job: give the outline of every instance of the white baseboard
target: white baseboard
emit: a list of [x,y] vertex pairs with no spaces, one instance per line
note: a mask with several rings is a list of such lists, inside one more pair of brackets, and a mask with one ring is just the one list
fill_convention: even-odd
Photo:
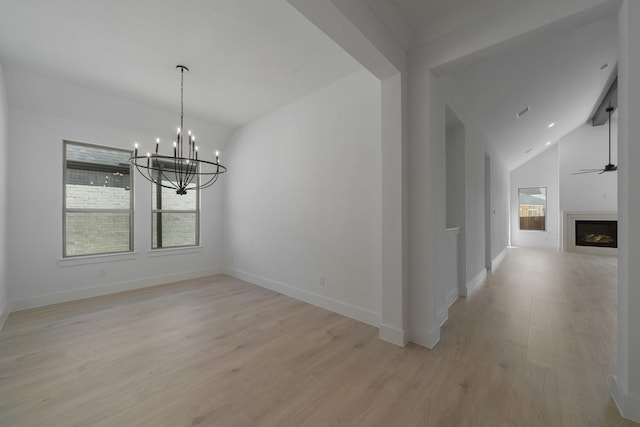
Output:
[[405,331],[380,323],[379,328],[379,337],[380,339],[402,347],[404,347],[408,342]]
[[209,269],[192,271],[152,277],[133,281],[120,282],[88,288],[72,290],[54,294],[32,297],[11,301],[10,308],[10,312],[55,304],[126,291],[165,284],[185,280],[214,275],[222,273],[222,268],[218,267]]
[[491,265],[491,269],[492,271],[496,270],[501,262],[502,262],[506,255],[508,250],[508,247],[504,247],[500,253],[493,259]]
[[9,308],[8,304],[1,308],[0,309],[0,330],[2,330],[2,328],[9,314]]
[[248,282],[314,305],[373,326],[378,327],[381,321],[380,314],[372,311],[302,289],[232,268],[225,268],[224,272],[229,275]]
[[621,385],[616,376],[614,376],[611,383],[611,389],[613,398],[619,410],[623,417],[636,422],[640,422],[640,396],[636,396],[630,395],[626,389]]
[[441,328],[448,319],[448,307],[445,307],[438,311],[437,316],[438,324],[439,324]]
[[426,333],[425,336],[418,336],[414,335],[410,336],[409,341],[427,348],[433,349],[440,340],[440,326],[438,325]]
[[474,289],[484,281],[487,275],[487,271],[488,270],[484,269],[483,270],[467,283],[465,288],[462,290],[463,296],[469,296]]
[[446,307],[443,307],[437,314],[439,326],[443,326],[448,319],[448,308],[458,299],[459,295],[460,297],[458,287],[449,292],[445,298],[445,303]]
[[446,301],[447,307],[448,308],[455,303],[460,295],[459,296],[459,291],[457,287],[451,291],[446,297]]

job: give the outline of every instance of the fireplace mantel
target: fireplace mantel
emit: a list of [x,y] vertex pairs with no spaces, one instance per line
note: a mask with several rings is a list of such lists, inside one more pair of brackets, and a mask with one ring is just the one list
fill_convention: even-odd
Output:
[[618,251],[617,248],[594,247],[584,246],[577,246],[575,243],[575,221],[580,220],[586,221],[607,220],[617,220],[617,212],[563,212],[563,251],[568,252],[573,252],[598,255],[602,255],[617,256]]

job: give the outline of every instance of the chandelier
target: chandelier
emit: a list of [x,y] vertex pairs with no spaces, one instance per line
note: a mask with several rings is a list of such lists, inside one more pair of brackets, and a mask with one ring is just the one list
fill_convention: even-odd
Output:
[[156,138],[155,153],[149,152],[144,155],[138,156],[138,142],[135,143],[134,154],[130,159],[130,163],[138,170],[143,177],[153,183],[166,188],[176,190],[177,195],[185,195],[188,190],[195,190],[207,188],[215,183],[220,175],[226,172],[227,168],[219,163],[219,154],[216,150],[216,157],[215,162],[198,159],[198,147],[195,143],[195,137],[190,130],[184,135],[184,122],[183,101],[184,93],[183,84],[185,71],[189,71],[188,67],[180,64],[175,67],[180,70],[181,75],[180,96],[180,126],[177,130],[176,139],[173,143],[173,156],[159,154],[160,139]]

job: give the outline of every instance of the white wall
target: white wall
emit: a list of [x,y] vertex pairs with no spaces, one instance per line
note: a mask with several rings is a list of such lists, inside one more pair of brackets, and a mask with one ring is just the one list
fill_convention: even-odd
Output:
[[[560,235],[559,204],[560,193],[558,171],[558,145],[556,144],[511,172],[511,244],[515,246],[559,249]],[[547,206],[546,231],[520,230],[519,221],[518,198],[518,189],[529,187],[547,187]]]
[[467,100],[462,92],[451,78],[442,78],[446,102],[464,124],[465,136],[464,167],[464,188],[465,198],[464,205],[465,213],[463,225],[464,242],[466,247],[465,254],[465,282],[472,287],[474,282],[485,273],[485,190],[485,156],[489,156],[491,167],[490,173],[491,181],[490,197],[491,227],[491,259],[497,258],[507,245],[509,233],[507,214],[508,210],[509,188],[509,172],[506,166],[498,154],[489,151],[488,142],[481,130],[474,108]]
[[464,126],[460,125],[446,128],[446,186],[447,190],[446,199],[446,228],[460,227],[464,226],[465,218],[465,130]]
[[[63,139],[131,149],[134,140],[150,150],[156,137],[170,139],[179,120],[179,111],[172,112],[132,102],[106,93],[90,90],[38,75],[23,69],[5,68],[9,106],[9,157],[23,160],[9,164],[8,220],[11,226],[8,232],[8,266],[9,298],[13,309],[35,306],[124,289],[149,285],[219,272],[223,263],[222,232],[222,195],[221,184],[203,191],[201,197],[201,248],[197,250],[179,250],[163,252],[172,256],[156,256],[161,252],[151,253],[151,184],[134,172],[134,256],[96,257],[97,263],[80,263],[66,260],[62,261],[62,195]],[[220,148],[231,132],[228,128],[189,119],[187,112],[187,122],[199,138],[202,158]]]
[[[560,212],[595,212],[600,211],[617,212],[617,172],[600,174],[595,173],[576,175],[571,175],[581,169],[603,168],[608,162],[608,124],[595,127],[589,124],[584,124],[559,140],[558,145],[560,189]],[[612,164],[618,164],[617,147],[617,120],[612,117]]]
[[2,175],[0,178],[0,327],[1,327],[8,312],[7,269],[7,250],[8,244],[7,240],[8,221],[7,217],[8,195],[7,169],[9,164],[8,159],[8,109],[6,96],[4,74],[2,65],[0,65],[0,169]]
[[229,267],[229,273],[252,282],[376,325],[380,321],[381,259],[381,91],[380,81],[364,70],[350,75],[325,88],[280,109],[235,131],[227,145],[229,174],[225,182],[226,199],[225,218],[226,263]]
[[509,244],[509,232],[510,208],[509,204],[510,184],[510,172],[506,165],[499,156],[493,155],[491,158],[491,169],[490,173],[491,183],[491,256],[492,262],[495,262]]

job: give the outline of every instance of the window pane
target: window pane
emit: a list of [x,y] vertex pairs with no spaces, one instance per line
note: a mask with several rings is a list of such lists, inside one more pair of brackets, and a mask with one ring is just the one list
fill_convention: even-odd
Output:
[[66,150],[65,191],[66,195],[65,208],[111,209],[130,209],[130,168],[128,160],[130,153],[123,150],[112,150],[85,145],[66,143]]
[[83,212],[68,212],[66,216],[66,256],[71,256],[130,251],[130,213],[115,213],[101,212],[97,213]]
[[[88,255],[128,251],[132,250],[131,240],[132,228],[131,220],[132,212],[130,151],[65,141],[64,186],[64,256]],[[89,210],[86,212],[80,212],[76,210]]]
[[[152,205],[153,209],[176,210],[197,210],[197,190],[187,190],[186,194],[182,195],[178,195],[175,189],[170,189],[156,185],[153,185],[152,198]],[[158,190],[159,188],[162,194],[158,195]]]
[[152,224],[152,249],[185,246],[194,246],[198,244],[197,239],[197,213],[170,213],[164,212],[162,213],[156,212],[152,214],[153,219]]
[[[100,209],[130,209],[129,175],[115,176],[111,181],[121,181],[126,184],[126,188],[111,186],[106,186],[103,182],[99,185],[94,185],[95,181],[91,180],[86,184],[79,185],[75,184],[66,184],[66,207],[72,209],[77,208]],[[86,171],[73,171],[73,175],[79,175]],[[101,173],[102,179],[104,182],[104,173]]]
[[546,230],[546,187],[519,188],[519,204],[520,230],[537,230],[542,231]]

